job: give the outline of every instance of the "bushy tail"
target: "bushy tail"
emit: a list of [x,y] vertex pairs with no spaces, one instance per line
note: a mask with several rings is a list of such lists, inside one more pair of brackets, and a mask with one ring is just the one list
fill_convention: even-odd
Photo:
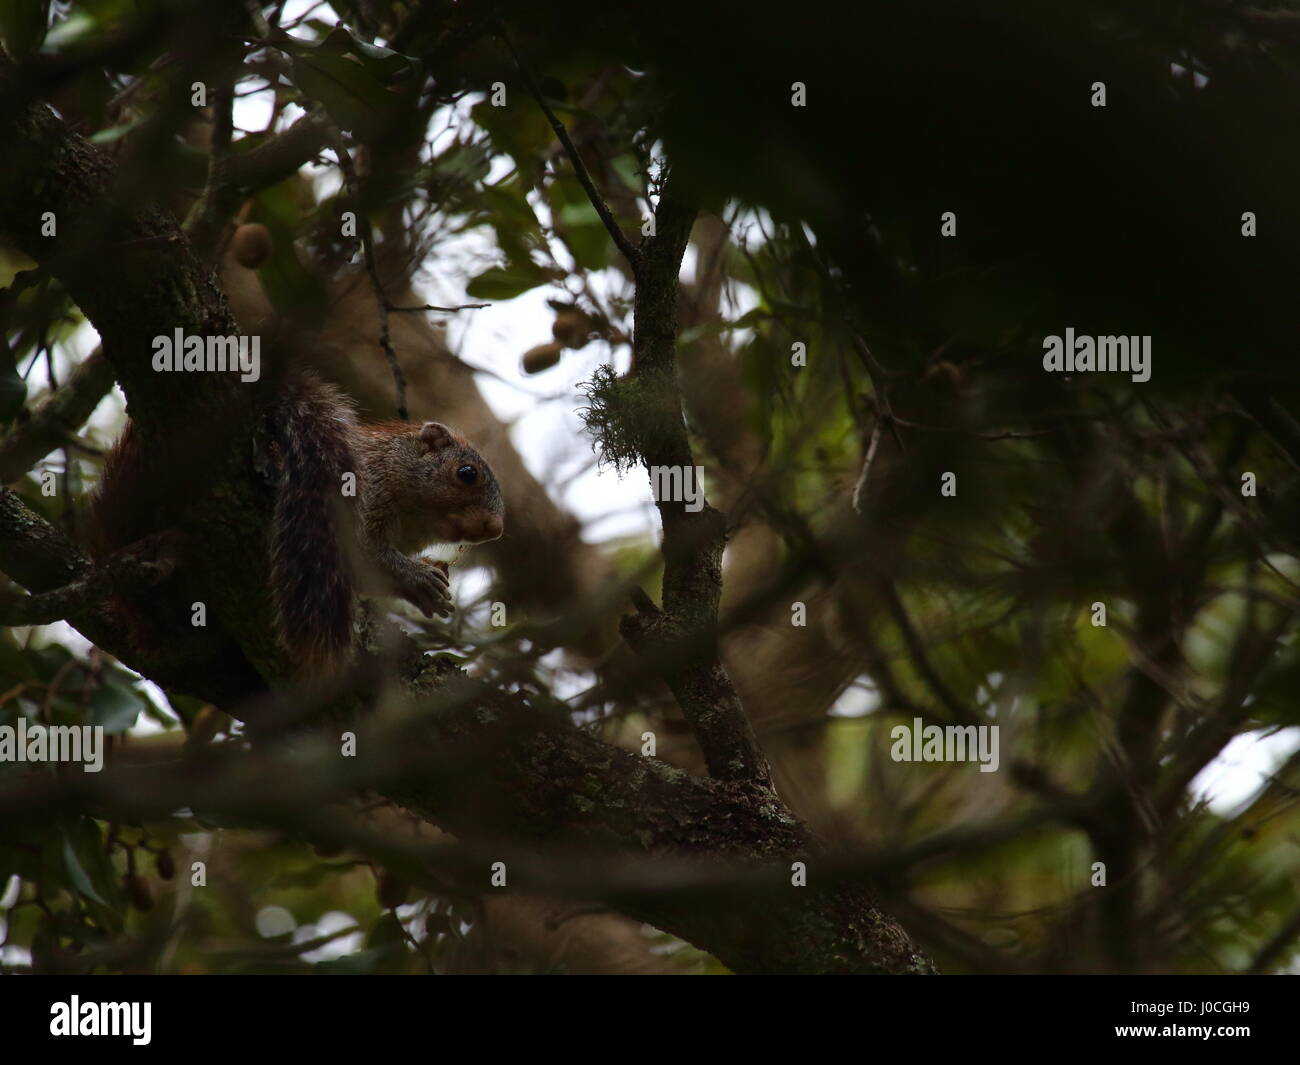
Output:
[[347,435],[353,419],[351,408],[339,392],[318,380],[304,375],[287,380],[274,410],[271,430],[280,450],[281,478],[274,514],[271,550],[272,585],[280,629],[289,651],[301,667],[320,667],[343,660],[352,643],[353,584],[349,558],[344,545],[342,475],[356,470]]

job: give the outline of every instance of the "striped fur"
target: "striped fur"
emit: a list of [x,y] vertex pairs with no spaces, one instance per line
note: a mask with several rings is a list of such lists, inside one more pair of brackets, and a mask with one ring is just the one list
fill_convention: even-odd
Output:
[[342,659],[352,644],[353,584],[349,555],[343,543],[349,500],[342,496],[342,475],[348,471],[360,475],[348,444],[350,427],[356,423],[352,408],[341,392],[305,373],[286,382],[272,412],[270,428],[280,453],[281,475],[273,521],[271,551],[272,584],[280,632],[300,666],[321,666]]

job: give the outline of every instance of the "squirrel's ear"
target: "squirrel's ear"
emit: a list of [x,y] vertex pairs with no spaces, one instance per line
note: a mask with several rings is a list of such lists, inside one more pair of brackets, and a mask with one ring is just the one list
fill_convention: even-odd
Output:
[[448,427],[439,422],[425,422],[420,431],[420,439],[430,451],[439,451],[454,443],[455,439],[454,435]]

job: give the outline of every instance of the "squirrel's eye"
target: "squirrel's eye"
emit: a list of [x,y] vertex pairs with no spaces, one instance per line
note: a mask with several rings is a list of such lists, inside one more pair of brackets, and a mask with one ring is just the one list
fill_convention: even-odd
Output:
[[456,471],[456,475],[464,484],[474,484],[477,479],[477,471],[475,467],[471,465],[462,465]]

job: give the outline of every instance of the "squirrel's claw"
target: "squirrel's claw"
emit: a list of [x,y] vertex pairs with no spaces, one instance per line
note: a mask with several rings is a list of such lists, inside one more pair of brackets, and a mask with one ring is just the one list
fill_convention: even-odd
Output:
[[415,583],[404,591],[403,595],[427,617],[432,617],[436,614],[443,617],[449,617],[453,612],[454,606],[450,591],[448,576],[442,569],[431,564],[422,565],[414,578]]

